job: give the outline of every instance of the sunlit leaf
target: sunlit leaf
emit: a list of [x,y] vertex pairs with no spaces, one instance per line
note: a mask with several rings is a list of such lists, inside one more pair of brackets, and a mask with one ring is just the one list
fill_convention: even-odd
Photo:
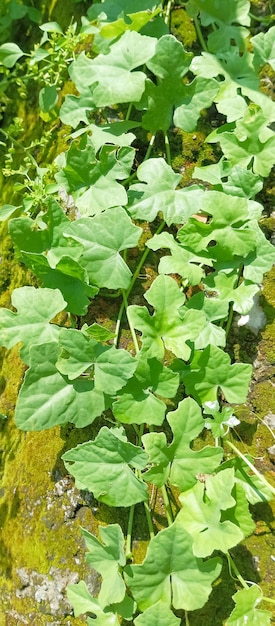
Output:
[[257,605],[262,601],[262,593],[260,589],[257,585],[253,585],[249,588],[240,590],[233,596],[236,606],[230,616],[226,621],[226,626],[269,626],[271,622],[272,613],[268,611],[257,609]]

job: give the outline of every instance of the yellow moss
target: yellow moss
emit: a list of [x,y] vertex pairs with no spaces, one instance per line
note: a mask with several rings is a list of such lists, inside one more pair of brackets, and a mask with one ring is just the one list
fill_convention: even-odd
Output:
[[191,47],[197,40],[197,36],[193,21],[188,15],[184,8],[176,7],[171,14],[171,31],[174,36],[182,42],[185,47]]

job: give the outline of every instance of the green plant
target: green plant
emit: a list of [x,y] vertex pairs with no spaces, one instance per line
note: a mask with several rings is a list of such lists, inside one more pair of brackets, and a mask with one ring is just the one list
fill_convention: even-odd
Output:
[[[270,624],[270,612],[256,607],[263,598],[259,587],[245,582],[229,551],[255,529],[248,503],[266,502],[274,496],[275,490],[234,444],[229,431],[239,423],[230,404],[245,403],[252,371],[249,363],[232,363],[224,350],[234,313],[248,314],[263,277],[275,260],[275,252],[257,224],[264,208],[255,199],[274,162],[274,135],[270,127],[275,118],[275,104],[259,90],[258,69],[266,63],[273,64],[271,43],[274,27],[249,39],[250,3],[246,0],[229,3],[226,11],[222,2],[190,0],[185,5],[195,23],[203,51],[195,57],[168,31],[172,3],[122,0],[91,5],[78,36],[74,26],[66,39],[72,59],[64,58],[76,93],[66,95],[57,117],[72,128],[69,147],[56,158],[53,168],[41,171],[31,159],[30,170],[12,173],[30,177],[27,184],[32,192],[37,172],[49,179],[41,194],[27,198],[23,182],[21,207],[6,205],[1,209],[0,220],[22,212],[8,223],[14,246],[23,263],[40,279],[41,288],[26,286],[13,291],[12,304],[16,311],[0,310],[0,344],[8,348],[22,342],[20,356],[28,368],[19,394],[15,415],[16,425],[23,430],[38,430],[69,422],[80,428],[100,419],[100,428],[96,437],[63,454],[64,463],[79,488],[91,491],[96,499],[110,506],[130,508],[126,544],[119,524],[100,527],[100,539],[83,529],[88,561],[101,575],[102,585],[97,599],[93,598],[83,581],[68,588],[68,595],[76,615],[89,612],[88,624],[119,625],[123,619],[139,626],[173,626],[189,622],[188,613],[204,606],[226,558],[243,588],[234,595],[235,607],[225,624],[247,625]],[[194,133],[201,113],[214,106],[227,120],[207,137],[208,142],[219,142],[222,155],[217,163],[194,169],[194,178],[201,182],[178,189],[182,177],[171,169],[173,128]],[[45,33],[53,32],[53,56],[39,100],[43,114],[56,107],[58,89],[65,77],[56,69],[65,38],[58,25],[50,23],[41,27]],[[98,291],[105,297],[119,297],[120,306],[113,332],[103,326],[80,322]],[[144,563],[132,563],[132,533],[135,505],[143,502],[150,540]],[[137,304],[130,300],[150,251],[158,254],[158,274]],[[148,495],[156,489],[162,493],[168,525],[155,535]],[[41,81],[50,52],[42,54],[44,41],[30,56],[29,71],[33,79]],[[1,47],[1,63],[12,72],[23,53],[7,43]],[[149,133],[149,143],[142,161],[132,145],[139,133]],[[130,255],[141,244],[143,222],[151,223],[151,234],[134,264]],[[122,322],[126,320],[132,337],[126,348],[119,348]],[[64,309],[69,316],[63,328],[52,320]],[[206,446],[200,436],[209,430]],[[81,40],[84,50],[74,52]],[[89,49],[85,50],[85,36],[89,37]]]

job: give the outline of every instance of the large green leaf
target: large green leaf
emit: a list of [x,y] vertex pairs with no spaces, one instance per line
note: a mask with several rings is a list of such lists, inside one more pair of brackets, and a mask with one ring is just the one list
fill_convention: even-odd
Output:
[[204,421],[199,407],[195,401],[191,398],[187,398],[180,402],[176,411],[168,413],[167,420],[171,427],[174,436],[171,444],[167,447],[167,441],[164,433],[149,433],[143,436],[142,440],[149,457],[149,461],[155,465],[144,474],[145,479],[160,486],[169,478],[170,483],[176,486],[183,492],[193,486],[196,482],[198,474],[205,474],[212,473],[217,467],[222,459],[222,449],[207,446],[199,450],[195,450],[191,449],[190,445],[194,438],[196,438],[204,428]]
[[83,52],[78,56],[77,60],[72,63],[70,70],[71,77],[80,93],[84,89],[93,85],[93,98],[97,107],[109,106],[114,104],[135,101],[139,101],[144,91],[146,75],[141,71],[132,71],[146,63],[154,54],[157,40],[153,37],[147,37],[133,31],[127,31],[121,36],[119,40],[112,44],[110,48],[110,52],[106,54],[100,54],[94,59],[88,59]]
[[208,346],[202,351],[196,351],[190,365],[183,373],[182,376],[186,391],[186,393],[190,394],[200,403],[210,402],[216,401],[219,389],[221,389],[227,401],[234,403],[243,403],[246,399],[252,371],[252,366],[248,364],[238,363],[230,364],[230,356],[215,346]]
[[86,143],[86,138],[83,146],[78,144],[78,142],[73,142],[66,154],[61,157],[58,157],[57,161],[62,167],[55,177],[60,186],[72,195],[76,205],[82,215],[95,215],[111,207],[127,204],[127,195],[123,186],[116,181],[127,177],[130,173],[135,153],[134,149],[129,146],[124,146],[120,148],[116,146],[106,145],[102,147],[99,155],[99,159],[96,158],[96,152],[92,143]]
[[180,128],[187,132],[191,132],[195,130],[199,116],[202,110],[209,108],[212,104],[219,89],[219,86],[216,80],[199,77],[196,77],[190,84],[184,85],[184,88],[181,101],[180,106],[176,107],[174,115],[174,125]]
[[77,427],[83,427],[90,424],[105,410],[106,406],[104,394],[94,389],[93,381],[82,379],[78,379],[70,383],[66,377],[61,375],[55,365],[59,353],[58,342],[52,342],[39,345],[32,345],[30,349],[30,366],[25,375],[23,383],[19,393],[15,414],[15,420],[18,428],[30,431],[47,429],[59,424],[70,422],[74,423]]
[[261,610],[256,608],[262,599],[262,590],[256,585],[252,585],[250,588],[241,590],[232,596],[236,605],[228,620],[226,622],[226,626],[269,626],[271,622],[272,613],[265,610]]
[[129,319],[133,326],[142,332],[142,349],[147,358],[155,357],[161,360],[164,356],[165,348],[171,351],[180,358],[187,360],[191,352],[189,341],[195,340],[205,323],[205,314],[201,311],[188,310],[184,307],[185,297],[174,279],[164,275],[160,275],[155,280],[145,296],[149,304],[155,308],[155,313],[151,316],[147,308],[142,306],[132,305],[128,307],[127,312]]
[[[259,502],[266,502],[270,500],[275,496],[271,486],[269,486],[268,482],[259,475],[255,475],[244,460],[238,457],[235,457],[223,463],[217,471],[221,471],[225,468],[234,467],[236,485],[244,490],[247,501],[251,504],[255,504]],[[253,458],[247,455],[248,460],[253,466]]]
[[208,344],[224,347],[226,342],[225,332],[222,327],[213,323],[215,321],[222,320],[227,317],[228,309],[228,302],[217,298],[207,298],[203,292],[199,292],[191,297],[186,304],[187,308],[197,310],[202,310],[206,316],[206,321],[205,325],[195,340],[195,348],[198,349],[205,348]]
[[138,179],[144,182],[132,185],[128,192],[130,203],[129,211],[134,219],[139,219],[149,221],[153,221],[159,212],[163,213],[163,217],[168,225],[175,223],[184,223],[192,215],[197,211],[198,203],[204,192],[196,188],[192,188],[188,190],[177,190],[176,188],[181,179],[181,175],[175,173],[171,167],[167,164],[163,158],[151,158],[144,162],[138,167],[137,172]]
[[234,470],[229,469],[212,476],[206,476],[205,483],[201,482],[196,483],[190,490],[180,495],[180,500],[182,508],[177,517],[184,527],[191,535],[194,541],[193,548],[194,555],[198,557],[205,557],[211,555],[214,550],[220,550],[225,553],[243,539],[244,535],[238,525],[225,518],[221,522],[221,512],[235,505],[235,501],[231,494],[234,484]]
[[113,404],[113,412],[116,418],[122,422],[140,424],[145,423],[157,425],[161,425],[165,417],[166,405],[161,398],[155,396],[155,394],[168,398],[174,397],[177,391],[179,382],[179,378],[177,374],[166,367],[156,359],[148,359],[141,358],[138,362],[137,368],[133,377],[120,392],[116,400]]
[[120,439],[107,427],[102,427],[95,440],[79,445],[75,448],[68,451],[62,456],[66,467],[77,480],[81,487],[93,492],[95,498],[111,506],[126,507],[148,499],[147,486],[135,474],[131,468],[144,469],[147,462],[147,455],[140,448]]
[[124,537],[121,528],[118,524],[113,524],[105,527],[99,526],[98,529],[100,541],[93,535],[86,530],[82,528],[82,534],[89,552],[86,555],[86,561],[91,564],[93,568],[99,572],[102,578],[101,588],[98,596],[98,600],[101,607],[104,608],[108,605],[121,602],[125,595],[125,585],[120,572],[121,567],[125,566],[126,560],[124,550]]
[[87,270],[91,282],[99,287],[106,287],[112,289],[122,288],[126,290],[129,285],[131,277],[131,272],[119,253],[122,250],[136,246],[142,231],[139,227],[135,226],[124,210],[120,207],[116,207],[110,210],[92,218],[81,218],[66,228],[65,234],[74,239],[82,244],[84,250],[79,260],[80,264]]
[[74,380],[88,370],[91,379],[94,379],[95,390],[103,391],[108,390],[109,395],[112,395],[124,386],[127,381],[133,374],[137,365],[135,359],[126,351],[121,349],[117,349],[113,346],[104,346],[93,339],[91,339],[79,330],[66,328],[60,330],[59,339],[59,344],[61,348],[61,352],[56,365],[61,374],[68,376],[69,380]]
[[135,626],[179,626],[181,620],[175,616],[165,603],[160,600],[157,603],[145,610],[145,612],[138,616],[134,621]]
[[177,521],[168,528],[161,531],[150,542],[145,561],[140,565],[130,565],[125,568],[125,580],[140,609],[144,611],[159,601],[164,602],[168,607],[172,604],[175,609],[195,610],[201,608],[207,600],[211,592],[211,585],[222,570],[219,558],[210,559],[205,562],[193,556],[191,537]]
[[244,268],[243,275],[245,279],[259,284],[262,282],[264,273],[270,270],[275,262],[275,248],[266,238],[264,234],[257,224],[256,227],[256,245],[254,251],[251,251],[244,261]]
[[254,50],[254,62],[257,69],[260,65],[264,65],[267,63],[269,63],[275,72],[275,26],[273,26],[266,32],[260,32],[255,36],[251,38],[251,42],[253,46]]
[[20,352],[22,359],[29,365],[30,349],[33,344],[39,344],[53,341],[57,341],[60,328],[54,324],[49,323],[57,314],[65,309],[67,303],[64,300],[59,290],[45,289],[36,289],[35,287],[25,286],[14,290],[11,297],[12,306],[17,309],[17,314],[4,308],[0,310],[0,345],[4,346],[9,349],[18,343],[23,343],[23,347]]
[[239,286],[236,286],[236,272],[232,271],[229,274],[221,271],[220,272],[216,272],[210,275],[203,280],[203,283],[207,291],[216,292],[219,296],[219,301],[222,301],[227,304],[231,302],[233,305],[233,309],[242,315],[248,314],[254,303],[254,295],[259,292],[259,288],[258,284],[253,284],[249,281],[244,280]]

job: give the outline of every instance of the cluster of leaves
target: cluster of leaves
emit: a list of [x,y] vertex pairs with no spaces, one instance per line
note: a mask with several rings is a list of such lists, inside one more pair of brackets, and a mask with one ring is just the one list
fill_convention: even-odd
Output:
[[[100,528],[100,539],[82,530],[88,551],[87,560],[101,575],[102,583],[98,598],[93,598],[83,581],[69,587],[68,594],[76,615],[89,612],[88,624],[119,626],[122,618],[140,626],[175,626],[180,623],[175,611],[192,611],[203,607],[222,568],[222,556],[212,556],[215,550],[231,559],[229,550],[254,531],[248,504],[269,500],[275,493],[244,455],[224,462],[223,444],[228,441],[228,430],[238,423],[232,406],[246,400],[251,374],[250,364],[232,363],[224,350],[233,312],[248,314],[263,277],[275,260],[275,251],[258,226],[263,207],[254,199],[275,161],[274,136],[270,126],[275,119],[275,104],[259,90],[258,70],[265,62],[274,65],[272,42],[274,27],[249,39],[249,1],[241,0],[227,4],[211,0],[189,0],[186,7],[200,31],[200,22],[208,36],[201,54],[194,57],[169,31],[170,1],[164,8],[158,0],[109,0],[93,4],[82,21],[81,37],[92,39],[92,49],[74,54],[68,69],[74,93],[65,97],[58,114],[62,122],[73,128],[69,148],[55,159],[55,177],[41,206],[24,197],[21,207],[6,205],[0,210],[0,220],[10,217],[9,228],[17,255],[40,280],[41,288],[26,286],[12,292],[12,310],[0,310],[0,344],[9,349],[20,342],[20,354],[27,367],[15,410],[16,425],[23,430],[39,430],[70,422],[81,428],[109,415],[94,440],[82,444],[62,455],[64,463],[79,488],[91,491],[96,499],[110,506],[131,507],[126,550],[121,528],[116,524]],[[194,177],[202,183],[178,189],[182,177],[171,168],[169,135],[174,126],[188,132],[195,130],[201,111],[214,105],[227,121],[208,136],[208,142],[219,142],[223,155],[218,163],[195,169]],[[119,290],[122,301],[115,333],[96,324],[74,328],[75,316],[85,316],[95,295],[101,290]],[[256,608],[262,597],[259,587],[245,585],[234,597],[236,606],[226,624],[242,626],[270,624],[270,612]],[[133,509],[144,501],[151,538],[145,560],[140,564],[129,563]],[[149,251],[160,251],[158,274],[145,295],[144,305],[127,304]],[[167,513],[168,527],[155,534],[148,509],[149,484],[162,491]],[[48,23],[41,27],[46,35],[31,57],[29,68],[45,62],[50,53],[43,46],[53,32],[57,61],[65,38],[58,24]],[[151,222],[154,234],[149,240],[133,275],[127,261],[127,250],[139,246],[143,222]],[[38,97],[43,112],[48,113],[57,106],[59,73],[55,85],[46,83]],[[151,140],[144,161],[136,168],[134,141],[139,128],[150,131]],[[0,46],[0,60],[7,69],[15,67],[24,53],[10,43]],[[126,314],[136,351],[119,348],[120,323]],[[157,133],[163,134],[166,158],[150,156]],[[166,486],[180,493],[177,511],[172,511]],[[54,322],[55,316],[67,310],[68,322],[64,328]],[[73,206],[73,216],[65,213],[60,196]],[[199,438],[206,427],[212,435],[207,446]]]

